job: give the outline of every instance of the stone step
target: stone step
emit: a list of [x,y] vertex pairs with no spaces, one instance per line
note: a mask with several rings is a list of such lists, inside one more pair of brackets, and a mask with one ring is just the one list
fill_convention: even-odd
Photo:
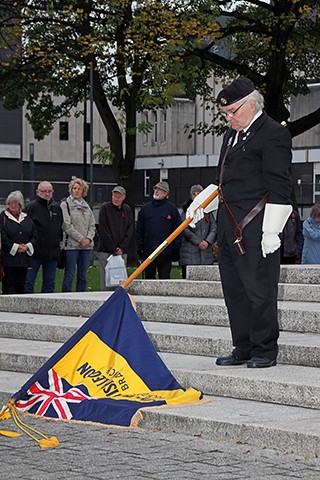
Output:
[[[143,419],[139,426],[145,429],[153,430],[158,429],[169,432],[173,431],[210,438],[219,441],[226,441],[237,442],[245,444],[258,446],[311,457],[319,456],[320,434],[319,411],[315,409],[268,403],[220,396],[217,389],[217,395],[203,396],[208,403],[187,406],[142,410]],[[0,371],[0,408],[7,403],[15,392],[19,390],[30,377],[28,374]],[[239,371],[249,373],[240,367],[229,373],[234,378]],[[279,371],[279,366],[267,371]],[[163,357],[165,362],[170,363],[170,358]],[[175,359],[175,364],[179,365],[179,359]],[[285,376],[287,367],[283,367]],[[178,380],[179,367],[176,371]],[[270,384],[272,384],[272,378],[270,374]],[[237,381],[233,382],[235,389]],[[223,379],[219,382],[223,385]],[[180,361],[184,362],[184,357]],[[282,394],[286,390],[281,390]]]
[[[232,346],[229,328],[222,327],[173,324],[165,324],[158,322],[145,322],[145,328],[155,347],[160,352],[167,352],[215,357],[228,354],[232,351]],[[282,332],[279,339],[279,351],[278,360],[280,363],[313,367],[320,368],[320,339],[319,335],[309,334],[303,334],[291,332]]]
[[[173,297],[174,296],[204,298],[216,298],[223,299],[223,294],[221,284],[219,280],[214,281],[178,280],[164,280],[160,282],[157,280],[135,280],[132,285],[128,287],[128,292],[133,295],[154,296],[152,295]],[[287,301],[317,302],[319,298],[319,294],[320,284],[292,284],[280,283],[278,289],[278,300]]]
[[[27,382],[31,375],[27,373],[8,371],[0,369],[0,411],[3,406],[7,404],[11,397]],[[1,427],[2,429],[7,427]]]
[[[19,342],[30,340],[30,348],[34,348],[33,339],[42,342],[57,342],[64,343],[82,324],[87,317],[72,317],[52,315],[3,313],[0,313],[0,350],[2,357],[0,368],[7,369],[13,369],[5,364],[4,358],[11,362],[16,362],[14,358],[20,350]],[[232,349],[229,327],[225,327],[209,325],[196,325],[173,323],[166,323],[149,321],[143,323],[148,334],[158,351],[195,355],[199,355],[215,357],[229,353]],[[319,335],[307,333],[281,332],[279,343],[279,362],[287,364],[300,365],[315,367],[320,367],[320,339]],[[38,364],[30,370],[20,370],[33,372],[42,365]],[[24,352],[29,352],[27,343]]]
[[[320,377],[318,368],[279,364],[275,367],[257,370],[249,369],[244,365],[233,367],[218,367],[212,357],[177,353],[159,352],[160,356],[178,381],[185,388],[193,387],[208,395],[224,396],[261,402],[295,406],[320,410]],[[0,376],[0,385],[1,395],[11,395],[21,387],[30,376],[36,372],[55,352],[62,344],[54,342],[45,342],[25,340],[6,339],[6,343],[0,338],[1,363]],[[21,374],[23,375],[24,383],[19,383]],[[6,384],[9,378],[10,383]]]
[[[187,297],[134,295],[138,317],[145,322],[150,320],[168,323],[187,323],[198,325],[228,326],[227,311],[223,299]],[[92,315],[112,293],[109,292],[89,292],[84,295],[77,293],[54,294],[56,295],[45,294],[6,296],[0,296],[0,314],[2,319],[9,318],[5,312],[28,312],[32,314],[64,315],[84,318]],[[280,328],[285,331],[320,334],[320,302],[278,302]]]
[[3,370],[15,372],[28,373],[31,375],[37,371],[60,347],[62,343],[31,340],[4,338],[0,338],[0,370]]
[[93,292],[79,293],[74,292],[70,293],[46,294],[20,295],[0,295],[0,311],[5,312],[33,313],[57,315],[64,315],[90,317],[103,303],[113,292]]
[[[137,313],[140,319],[144,321],[152,320],[164,323],[182,323],[198,325],[205,325],[228,326],[229,324],[226,307],[222,299],[195,298],[181,297],[172,297],[142,296],[135,295],[134,297],[137,303]],[[311,333],[320,334],[320,302],[278,302],[278,313],[279,323],[281,330],[305,333]]]
[[[184,388],[191,386],[204,392],[205,397],[212,396],[212,402],[190,407],[174,407],[143,412],[142,428],[155,428],[236,441],[312,455],[319,454],[320,427],[318,423],[320,394],[319,375],[320,350],[319,331],[320,306],[317,302],[279,301],[279,314],[282,331],[280,338],[279,365],[269,369],[247,369],[245,365],[236,367],[219,367],[215,365],[215,356],[229,353],[231,344],[225,305],[222,298],[173,296],[172,287],[169,295],[134,295],[138,314],[165,363]],[[91,315],[96,311],[112,292],[81,293],[10,296],[0,296],[0,400],[3,405],[83,323]],[[158,290],[163,282],[157,280]],[[316,283],[314,276],[312,289]]]
[[[280,274],[280,283],[305,284],[320,284],[320,265],[281,265]],[[210,266],[187,266],[187,280],[212,281],[220,281],[220,276],[218,266],[217,264]]]
[[178,381],[185,388],[193,387],[201,391],[206,395],[211,395],[254,400],[260,402],[272,403],[316,409],[320,410],[320,373],[318,368],[279,364],[275,367],[257,370],[249,369],[244,365],[232,367],[225,367],[217,366],[211,357],[160,352],[160,356]]
[[[229,328],[211,325],[196,325],[162,322],[144,321],[144,326],[157,350],[184,354],[210,356],[214,357],[228,353],[232,350]],[[21,314],[0,312],[0,352],[2,352],[1,345],[7,346],[6,338],[19,342],[20,339],[31,340],[36,340],[44,342],[59,342],[63,343],[86,321],[87,317],[74,317],[57,315]],[[279,363],[320,367],[320,339],[319,335],[308,333],[287,332],[283,331],[280,336],[279,343]]]
[[36,340],[46,342],[56,342],[63,343],[69,339],[81,326],[87,319],[87,317],[75,317],[63,315],[46,315],[27,313],[14,313],[0,312],[0,337],[5,338],[32,340]]
[[[229,441],[247,444],[250,452],[250,444],[262,448],[276,449],[286,453],[294,453],[313,458],[320,456],[320,434],[319,411],[291,406],[270,404],[253,401],[215,396],[211,398],[211,402],[200,405],[195,405],[165,408],[159,408],[142,410],[143,419],[140,424],[140,428],[158,430],[166,432],[176,432],[213,439],[217,441]],[[227,476],[223,478],[232,478]]]

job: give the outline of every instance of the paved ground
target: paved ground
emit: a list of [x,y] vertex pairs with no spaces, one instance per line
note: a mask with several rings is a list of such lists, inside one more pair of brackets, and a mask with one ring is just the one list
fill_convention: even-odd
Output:
[[[137,480],[162,480],[166,479],[185,480],[264,480],[293,479],[320,480],[320,459],[304,457],[288,453],[225,442],[215,442],[202,437],[163,433],[159,431],[149,431],[141,429],[111,429],[98,426],[72,423],[50,422],[43,420],[24,418],[27,424],[41,431],[48,436],[56,435],[60,442],[60,447],[48,450],[41,449],[38,444],[24,434],[20,437],[10,438],[0,435],[0,478],[8,480],[18,479],[27,480],[100,480],[112,479]],[[0,423],[0,429],[18,431],[11,419]]]

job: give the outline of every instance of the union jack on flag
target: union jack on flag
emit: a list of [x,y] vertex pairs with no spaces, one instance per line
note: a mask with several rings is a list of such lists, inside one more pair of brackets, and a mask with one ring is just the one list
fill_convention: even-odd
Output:
[[128,294],[120,286],[109,298],[46,362],[14,395],[16,409],[37,415],[65,420],[87,421],[111,425],[126,426],[135,425],[135,413],[140,409],[145,407],[197,402],[202,398],[201,392],[192,388],[183,389],[162,361],[134,309]]
[[27,392],[30,396],[28,400],[20,400],[16,402],[16,407],[23,411],[29,411],[37,415],[44,416],[48,413],[49,408],[52,407],[56,413],[56,418],[67,419],[69,420],[73,417],[68,404],[79,403],[84,400],[90,400],[91,397],[83,393],[78,386],[71,387],[67,382],[63,381],[59,375],[51,368],[48,372],[48,388],[43,387],[37,380],[28,390]]

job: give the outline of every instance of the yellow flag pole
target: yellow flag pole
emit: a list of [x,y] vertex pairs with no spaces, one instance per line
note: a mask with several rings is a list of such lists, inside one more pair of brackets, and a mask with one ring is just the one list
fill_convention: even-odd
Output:
[[[121,286],[126,289],[129,285],[149,264],[178,236],[192,221],[192,217],[187,217],[171,235],[167,237],[165,241],[153,252],[148,256],[146,260],[143,261],[140,265]],[[203,209],[213,201],[217,197],[218,193],[218,188],[210,194],[199,206],[196,210]]]

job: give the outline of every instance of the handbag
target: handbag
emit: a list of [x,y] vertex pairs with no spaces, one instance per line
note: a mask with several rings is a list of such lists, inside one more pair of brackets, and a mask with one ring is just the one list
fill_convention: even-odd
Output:
[[107,260],[107,263],[105,269],[105,283],[107,287],[118,286],[128,278],[125,263],[121,255],[110,255]]
[[66,252],[65,248],[63,248],[61,249],[60,250],[57,264],[57,268],[60,269],[64,269],[66,265]]

